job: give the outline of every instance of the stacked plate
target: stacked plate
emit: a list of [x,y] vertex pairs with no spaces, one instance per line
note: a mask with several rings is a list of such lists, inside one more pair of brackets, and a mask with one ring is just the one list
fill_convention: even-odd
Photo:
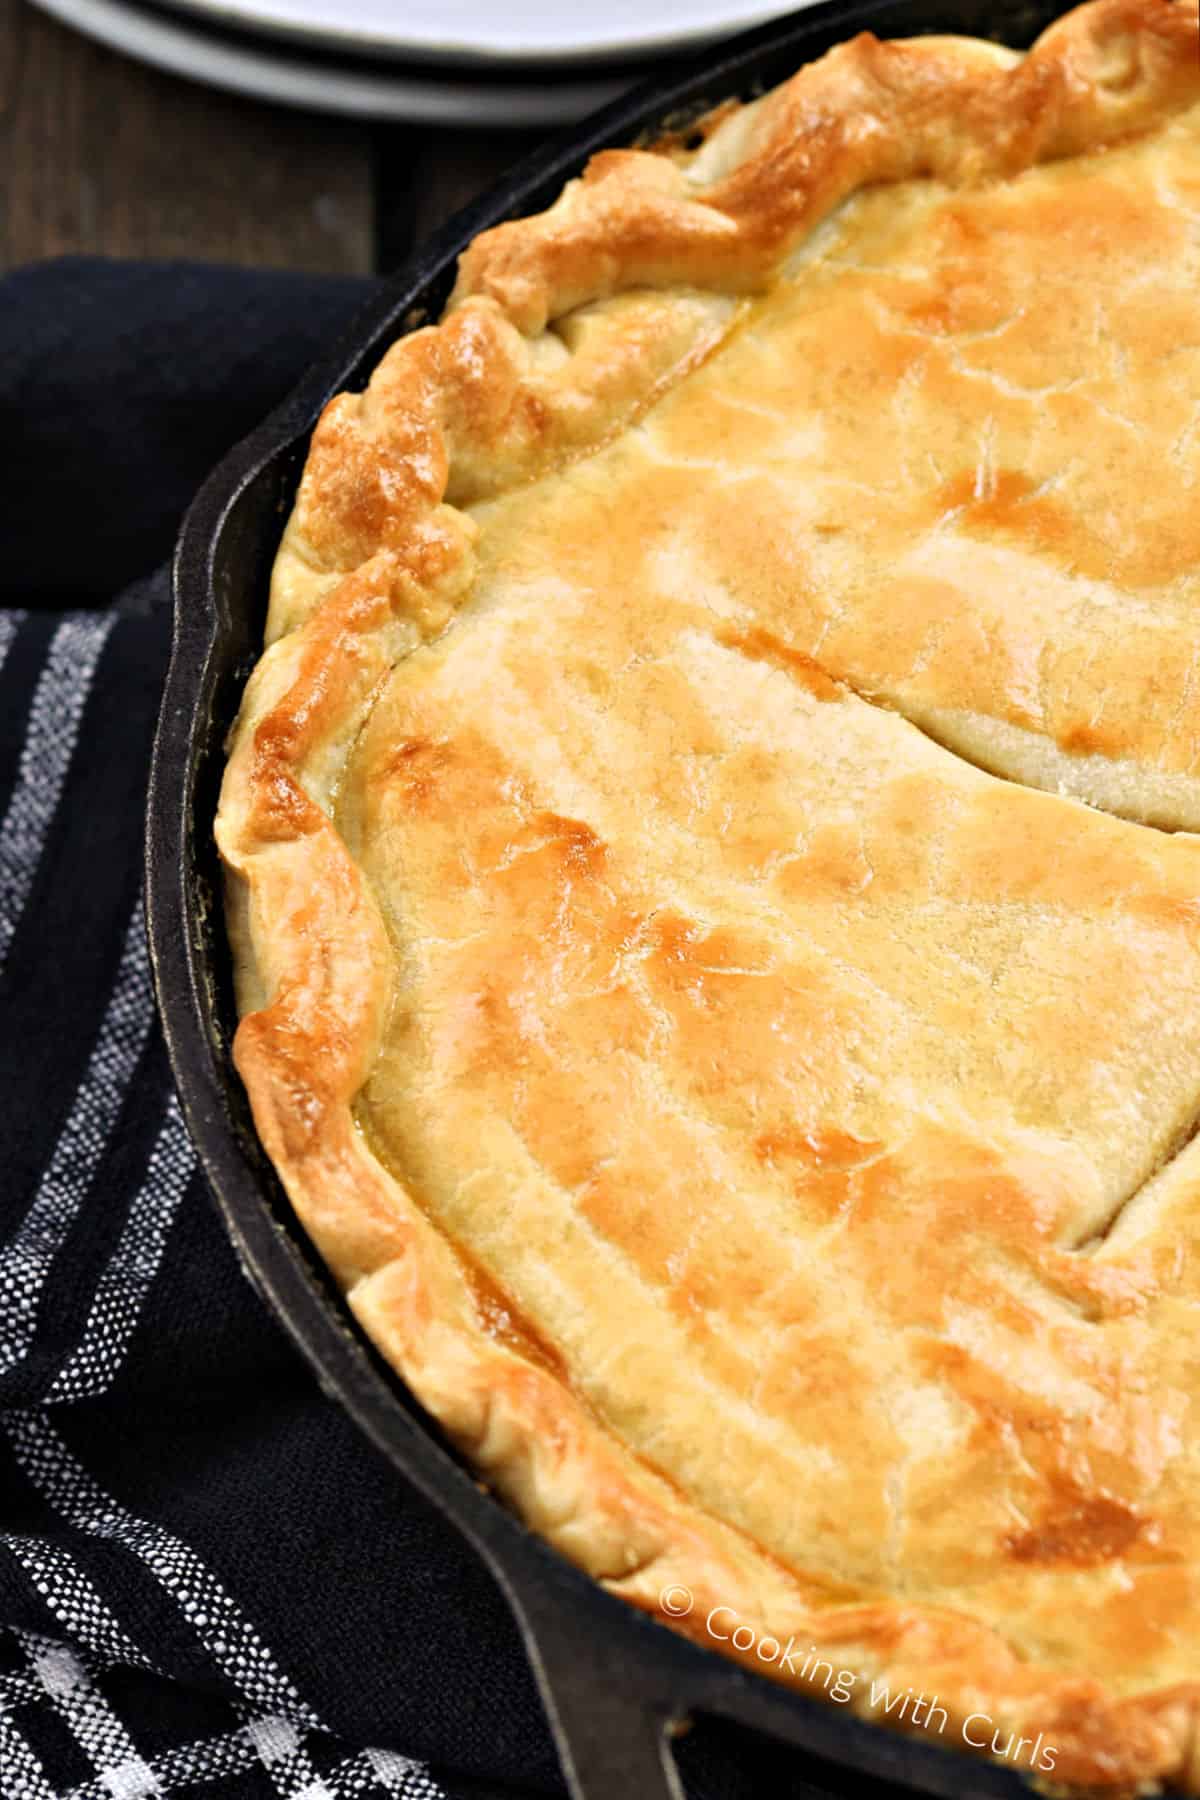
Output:
[[287,104],[363,117],[475,126],[551,126],[572,121],[611,99],[638,77],[640,64],[790,10],[797,0],[634,0],[604,0],[600,7],[566,6],[555,0],[340,0],[34,0],[43,10],[114,48],[191,79]]

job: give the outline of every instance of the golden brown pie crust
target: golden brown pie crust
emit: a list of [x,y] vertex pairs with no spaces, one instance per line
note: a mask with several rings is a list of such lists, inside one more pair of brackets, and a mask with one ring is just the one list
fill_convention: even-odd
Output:
[[853,1674],[851,1705],[870,1713],[871,1682],[937,1699],[961,1748],[963,1720],[1054,1749],[1054,1780],[1120,1794],[1160,1781],[1200,1794],[1200,1429],[1200,1149],[1200,838],[1200,787],[1200,713],[1188,640],[1200,586],[1200,35],[1194,0],[1091,0],[1021,56],[967,39],[848,42],[754,105],[723,110],[700,150],[606,151],[545,215],[488,231],[467,250],[444,320],[395,344],[363,394],[337,396],[319,422],[274,573],[265,653],[246,688],[217,817],[243,1016],[234,1051],[267,1153],[363,1327],[499,1493],[595,1578],[659,1618],[665,1589],[690,1592],[689,1631],[720,1607],[764,1637],[814,1648]]

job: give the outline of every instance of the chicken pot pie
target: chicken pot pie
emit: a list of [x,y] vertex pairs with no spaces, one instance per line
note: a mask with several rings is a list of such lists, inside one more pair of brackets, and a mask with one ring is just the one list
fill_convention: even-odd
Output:
[[234,1049],[264,1145],[360,1323],[488,1481],[527,1521],[610,1589],[653,1613],[676,1583],[694,1597],[679,1629],[816,1689],[829,1661],[852,1674],[852,1704],[883,1718],[880,1690],[937,1698],[954,1740],[1073,1785],[1200,1792],[1200,845],[1200,57],[1195,0],[1091,0],[1022,55],[964,38],[847,42],[765,97],[710,119],[702,146],[604,152],[546,214],[488,231],[467,250],[444,319],[395,343],[364,392],[336,397],[319,422],[273,575],[266,649],[245,691],[218,815],[242,1018]]

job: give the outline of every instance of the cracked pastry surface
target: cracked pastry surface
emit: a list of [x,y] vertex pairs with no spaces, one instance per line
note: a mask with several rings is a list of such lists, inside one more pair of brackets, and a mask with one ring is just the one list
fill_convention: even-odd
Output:
[[1057,1747],[1055,1778],[1121,1793],[1160,1779],[1200,1793],[1200,1425],[1200,1149],[1200,721],[1191,624],[1200,597],[1200,50],[1194,4],[1096,0],[1060,21],[1026,57],[964,40],[854,41],[715,125],[699,153],[606,152],[549,213],[484,235],[467,253],[446,319],[394,346],[363,396],[339,396],[320,422],[274,576],[267,641],[236,728],[218,817],[243,1018],[234,1049],[268,1153],[361,1322],[497,1489],[589,1572],[649,1611],[672,1581],[708,1606],[729,1605],[758,1631],[819,1646],[872,1675]]

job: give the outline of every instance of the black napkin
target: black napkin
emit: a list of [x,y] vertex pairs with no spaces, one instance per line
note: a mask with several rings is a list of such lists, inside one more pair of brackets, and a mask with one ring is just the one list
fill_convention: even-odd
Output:
[[[19,272],[0,284],[0,548],[0,1171],[0,1794],[11,1800],[142,1800],[143,1796],[305,1800],[562,1795],[561,1777],[513,1623],[489,1576],[457,1535],[381,1461],[316,1384],[241,1276],[198,1171],[173,1095],[152,1003],[139,900],[142,815],[148,755],[169,637],[169,593],[162,568],[181,510],[212,462],[279,399],[361,296],[363,283],[198,267],[66,260]],[[690,1793],[708,1800],[810,1793],[791,1759],[738,1734],[699,1730],[683,1743]]]

